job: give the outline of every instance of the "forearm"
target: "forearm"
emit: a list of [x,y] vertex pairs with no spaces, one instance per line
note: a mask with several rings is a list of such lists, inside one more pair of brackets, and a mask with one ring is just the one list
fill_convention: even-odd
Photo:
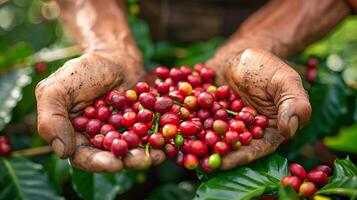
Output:
[[135,43],[131,35],[131,33],[125,17],[125,4],[121,1],[119,5],[113,0],[56,0],[61,9],[61,15],[60,19],[66,30],[75,40],[80,45],[81,45],[86,52],[99,51],[116,51],[125,50],[132,54],[138,54]]
[[347,16],[351,13],[351,5],[347,1],[339,0],[273,0],[265,6],[246,21],[241,27],[228,41],[224,46],[219,50],[229,54],[236,54],[248,48],[262,48],[282,57],[288,57],[300,52],[308,45],[324,36]]

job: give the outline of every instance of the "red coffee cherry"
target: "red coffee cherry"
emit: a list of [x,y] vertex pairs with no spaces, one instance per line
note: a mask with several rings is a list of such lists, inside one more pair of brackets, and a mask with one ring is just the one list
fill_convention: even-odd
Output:
[[313,170],[308,173],[307,172],[306,178],[307,180],[316,184],[319,186],[325,185],[328,181],[328,177],[326,173],[321,171],[315,170]]
[[89,121],[90,120],[86,117],[82,116],[79,116],[73,119],[72,120],[72,124],[74,128],[74,130],[78,132],[82,132],[86,130],[86,127]]
[[203,121],[204,120],[210,117],[211,116],[211,112],[209,110],[201,109],[197,111],[197,115],[199,118],[199,119]]
[[229,97],[230,93],[230,88],[228,86],[224,85],[225,86],[220,86],[217,90],[216,95],[218,99],[225,99]]
[[214,170],[209,164],[208,162],[209,158],[209,156],[206,156],[202,158],[201,161],[201,167],[204,172],[209,173],[213,172]]
[[252,125],[254,122],[254,116],[249,112],[243,111],[242,109],[241,113],[240,111],[236,117],[236,119],[243,121],[245,124],[246,125]]
[[170,73],[169,71],[170,76],[173,80],[174,82],[178,82],[184,79],[185,77],[184,73],[180,70],[176,68],[171,68]]
[[197,168],[199,164],[199,160],[197,156],[191,153],[187,153],[189,154],[184,155],[183,160],[183,164],[186,169],[192,170]]
[[231,120],[229,123],[229,129],[235,131],[239,133],[242,133],[245,129],[246,128],[244,123],[242,121],[238,120]]
[[202,156],[206,155],[208,151],[208,147],[207,146],[203,141],[199,140],[193,140],[191,143],[191,152],[196,155],[198,156]]
[[96,148],[103,149],[103,147],[104,135],[100,134],[98,134],[93,137],[91,141],[92,143]]
[[108,123],[109,124],[113,126],[117,129],[123,128],[123,126],[122,122],[123,116],[119,114],[114,114],[110,116],[107,121]]
[[143,123],[151,122],[153,118],[154,114],[150,110],[146,109],[142,109],[138,112],[137,117],[139,122],[145,122]]
[[247,107],[243,107],[241,111],[242,112],[248,112],[252,114],[254,118],[257,114],[257,113],[256,109],[251,106],[245,106]]
[[183,160],[184,156],[183,152],[179,151],[178,151],[175,161],[176,165],[181,166],[183,166]]
[[167,124],[165,125],[164,125],[162,129],[162,133],[165,138],[172,138],[176,137],[178,133],[178,129],[177,125],[173,124]]
[[125,107],[126,103],[126,101],[125,96],[124,96],[120,94],[113,94],[113,95],[110,100],[110,104],[116,109],[121,110]]
[[128,144],[125,140],[121,139],[114,139],[111,145],[111,151],[115,156],[119,157],[125,155],[128,150],[129,149]]
[[140,137],[142,137],[146,135],[148,131],[148,128],[146,124],[142,122],[138,122],[136,123],[132,126],[132,130],[134,133]]
[[281,185],[284,187],[288,185],[292,187],[291,188],[295,190],[296,191],[298,191],[301,184],[301,182],[299,178],[295,176],[285,176],[281,181]]
[[178,85],[178,90],[181,95],[186,96],[191,95],[193,91],[193,89],[191,85],[192,84],[190,84],[187,82],[180,82]]
[[138,82],[135,87],[135,90],[138,95],[139,95],[145,92],[149,92],[150,90],[150,86],[145,82]]
[[124,127],[131,127],[136,121],[137,123],[137,116],[135,112],[128,112],[124,114],[122,118],[121,123]]
[[205,109],[209,109],[213,106],[214,100],[214,98],[211,93],[207,92],[202,92],[202,93],[198,95],[197,100],[200,107]]
[[154,95],[150,93],[145,92],[141,94],[140,93],[139,100],[140,104],[145,108],[151,110],[149,109],[153,109],[155,104],[156,99]]
[[259,126],[255,126],[251,129],[250,133],[251,132],[253,136],[253,138],[258,139],[262,138],[264,133],[263,129]]
[[300,164],[296,163],[291,163],[289,166],[289,168],[291,175],[298,177],[301,181],[302,180],[306,177],[306,172],[305,170]]
[[228,131],[228,125],[225,121],[218,119],[219,120],[215,120],[213,124],[213,129],[216,133],[221,134],[223,134]]
[[202,80],[207,81],[212,81],[213,77],[214,77],[214,73],[212,69],[207,67],[203,67],[199,72],[202,79]]
[[168,143],[166,145],[165,143],[164,149],[167,156],[172,158],[176,156],[178,152],[178,151],[175,145]]
[[115,131],[111,131],[107,133],[104,137],[103,142],[103,146],[105,149],[110,150],[114,139],[120,139],[121,135],[120,136],[119,132]]
[[169,93],[170,86],[169,83],[165,82],[160,82],[157,86],[156,88],[159,94],[164,95],[168,93]]
[[164,66],[160,66],[160,67],[155,68],[154,72],[155,76],[159,77],[161,79],[165,79],[169,77],[169,72],[170,72],[169,68],[168,68]]
[[92,137],[99,133],[100,131],[101,126],[102,124],[100,120],[96,119],[92,119],[87,123],[86,130],[87,134],[91,137]]
[[207,130],[206,133],[205,138],[204,140],[206,144],[210,147],[213,147],[215,143],[219,141],[220,140],[220,136],[219,138],[218,134],[211,130]]
[[111,111],[109,108],[110,107],[104,106],[102,106],[97,109],[96,118],[100,120],[100,121],[104,121],[107,120],[110,115]]
[[266,116],[262,115],[257,115],[254,119],[254,125],[259,126],[262,128],[267,128],[269,124],[269,120]]
[[115,131],[117,129],[113,128],[115,127],[109,124],[104,124],[100,129],[100,134],[105,135],[109,132],[111,131]]
[[217,141],[219,142],[216,142],[213,148],[213,151],[220,154],[220,155],[224,155],[228,153],[230,150],[229,146],[226,142],[222,141]]
[[132,131],[126,131],[122,134],[121,138],[127,142],[130,149],[138,147],[140,143],[140,140],[137,134],[136,134]]
[[197,97],[193,96],[186,96],[184,100],[184,104],[187,109],[192,110],[196,109],[198,105],[198,102]]
[[251,133],[248,131],[244,131],[244,132],[240,134],[240,142],[244,145],[248,145],[251,141],[253,137],[252,133]]
[[160,133],[155,133],[151,135],[150,134],[149,142],[152,147],[158,149],[164,146],[165,145],[165,141],[163,135]]
[[228,131],[224,134],[224,138],[225,140],[228,144],[232,144],[239,140],[239,136],[238,132],[231,130],[232,131]]
[[240,112],[241,110],[244,106],[244,104],[242,100],[238,99],[236,100],[235,100],[231,103],[230,108],[230,110],[237,112]]
[[165,126],[163,125],[170,124],[179,125],[180,121],[179,117],[175,114],[171,112],[168,112],[166,113],[162,115],[161,114],[160,121],[160,126]]
[[191,121],[186,121],[182,122],[179,126],[180,131],[181,131],[184,136],[190,136],[195,135],[198,131],[198,129],[196,125]]
[[215,119],[219,119],[221,120],[228,121],[229,117],[228,112],[224,109],[218,109],[215,113]]
[[156,101],[154,107],[155,111],[156,111],[162,114],[168,112],[172,109],[173,104],[173,100],[172,102],[171,98],[167,97],[163,96],[165,97],[159,97]]
[[317,166],[313,169],[324,172],[325,173],[329,176],[332,175],[332,169],[327,165],[319,165]]
[[187,80],[192,86],[193,87],[197,87],[201,85],[202,84],[202,80],[200,76],[196,75],[188,75]]
[[96,118],[96,114],[97,110],[92,106],[89,106],[85,108],[84,111],[84,115],[89,118],[92,119],[92,118]]
[[103,106],[107,106],[106,102],[102,99],[98,99],[93,103],[95,104],[93,104],[96,109],[97,109]]

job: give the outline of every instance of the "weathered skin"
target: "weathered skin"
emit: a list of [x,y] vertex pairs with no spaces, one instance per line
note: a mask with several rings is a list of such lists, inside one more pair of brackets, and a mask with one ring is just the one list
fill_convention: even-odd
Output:
[[[307,96],[302,86],[299,75],[276,55],[283,57],[293,55],[300,51],[307,45],[325,34],[351,12],[350,5],[357,5],[355,1],[329,0],[273,0],[249,19],[216,54],[208,63],[216,72],[218,83],[228,82],[239,94],[259,111],[269,117],[273,128],[268,129],[262,140],[253,140],[251,144],[227,155],[223,160],[222,169],[228,169],[250,162],[273,152],[286,137],[293,136],[299,125],[304,124],[310,117],[311,109]],[[85,137],[79,133],[75,133],[71,125],[70,119],[79,114],[87,106],[110,89],[117,88],[123,89],[130,88],[145,75],[142,65],[142,57],[132,37],[125,18],[124,5],[121,0],[118,6],[113,0],[57,0],[61,10],[61,20],[68,31],[83,48],[83,56],[67,62],[53,74],[39,83],[36,89],[38,116],[38,133],[51,145],[58,156],[62,158],[70,158],[72,165],[81,169],[98,172],[114,172],[123,168],[138,169],[143,167],[140,161],[144,157],[154,164],[159,164],[166,158],[162,151],[151,151],[151,157],[147,158],[144,150],[131,150],[133,154],[126,156],[123,161],[115,157],[112,153],[93,148]]]

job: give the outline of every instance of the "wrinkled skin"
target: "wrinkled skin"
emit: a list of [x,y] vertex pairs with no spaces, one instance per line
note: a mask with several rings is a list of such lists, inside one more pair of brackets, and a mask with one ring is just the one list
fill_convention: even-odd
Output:
[[[71,164],[76,167],[86,170],[98,172],[113,172],[118,171],[125,166],[130,169],[135,169],[140,166],[131,163],[138,163],[146,155],[144,150],[140,150],[136,151],[137,156],[124,162],[120,159],[116,158],[111,152],[97,149],[91,146],[87,138],[81,134],[74,132],[70,119],[80,114],[83,109],[107,91],[114,88],[122,90],[132,87],[144,77],[144,71],[140,62],[140,54],[130,55],[117,55],[110,61],[111,55],[100,53],[87,53],[80,57],[67,62],[59,69],[50,76],[39,83],[36,89],[36,93],[38,113],[38,130],[40,135],[48,142],[52,145],[54,150],[59,157],[64,158],[70,158]],[[156,150],[151,150],[151,157],[146,159],[155,164],[159,164],[164,160],[165,156],[163,152]]]
[[250,145],[243,146],[238,150],[231,152],[223,158],[221,169],[225,170],[248,163],[271,153],[283,142],[285,138],[289,138],[293,136],[298,128],[309,120],[311,112],[311,108],[307,94],[304,89],[299,74],[279,58],[272,54],[264,50],[256,48],[252,48],[237,54],[228,54],[224,52],[219,53],[206,64],[213,67],[217,75],[217,84],[222,84],[226,83],[241,96],[241,98],[256,108],[258,112],[268,117],[272,128],[266,129],[264,138],[257,140],[253,139]]

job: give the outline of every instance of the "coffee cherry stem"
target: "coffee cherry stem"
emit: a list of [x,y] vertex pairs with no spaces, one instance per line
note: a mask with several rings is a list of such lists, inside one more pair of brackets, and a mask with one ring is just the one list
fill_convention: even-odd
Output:
[[235,112],[231,110],[225,109],[228,113],[229,114],[233,115],[234,116],[238,115],[238,112]]
[[184,104],[181,103],[175,100],[173,100],[173,103],[182,107],[184,107]]
[[154,126],[152,130],[153,131],[149,131],[149,134],[153,134],[158,132],[159,126],[159,120],[161,115],[159,114],[161,113],[155,113],[153,121],[154,121]]
[[151,156],[150,155],[150,143],[147,143],[145,146],[145,152],[147,157]]

